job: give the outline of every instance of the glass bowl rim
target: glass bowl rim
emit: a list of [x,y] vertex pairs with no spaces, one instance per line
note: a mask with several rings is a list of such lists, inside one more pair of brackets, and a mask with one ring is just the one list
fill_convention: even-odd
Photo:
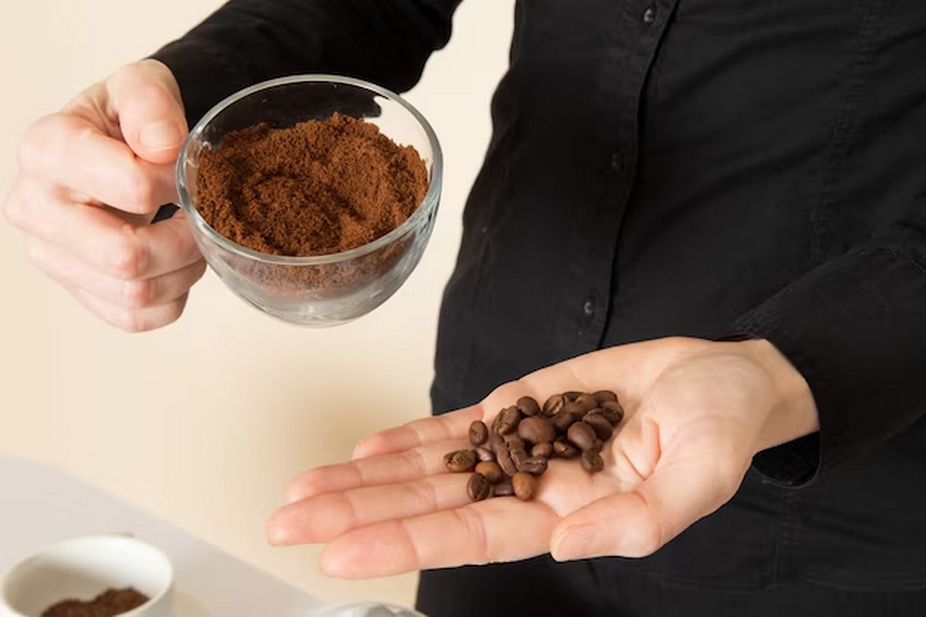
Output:
[[[430,123],[415,107],[398,94],[380,86],[360,79],[337,75],[323,74],[303,74],[274,79],[258,83],[232,94],[215,105],[198,121],[185,140],[176,164],[176,183],[182,209],[195,225],[209,240],[229,252],[263,263],[293,266],[321,265],[348,261],[374,252],[392,243],[428,220],[439,202],[442,179],[443,157],[439,141]],[[215,118],[233,104],[259,92],[277,87],[308,83],[346,85],[367,90],[401,105],[419,124],[426,134],[432,153],[432,165],[428,190],[422,202],[411,216],[389,233],[371,242],[347,251],[315,256],[300,257],[276,255],[259,252],[241,245],[222,235],[206,222],[193,205],[187,187],[187,179],[185,169],[191,147]]]

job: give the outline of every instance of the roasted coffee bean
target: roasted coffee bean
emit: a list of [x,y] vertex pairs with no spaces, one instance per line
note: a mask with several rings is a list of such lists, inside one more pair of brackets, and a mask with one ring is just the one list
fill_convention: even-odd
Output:
[[521,412],[514,406],[503,409],[499,416],[498,424],[495,431],[500,435],[506,435],[516,430],[521,418]]
[[537,492],[538,482],[534,476],[523,472],[518,472],[512,476],[512,484],[515,496],[522,501],[527,501],[532,499]]
[[605,390],[601,390],[592,394],[596,399],[600,405],[606,402],[611,401],[617,401],[618,399],[617,395],[613,391]]
[[595,431],[597,437],[603,441],[610,439],[613,433],[613,429],[611,424],[601,411],[594,411],[585,415],[582,421],[585,423],[590,425]]
[[580,397],[584,393],[579,391],[568,391],[563,393],[563,397],[568,401],[574,401]]
[[518,400],[516,405],[523,415],[527,417],[537,416],[541,411],[539,404],[533,397],[527,396],[523,396]]
[[556,430],[553,424],[549,419],[539,416],[524,418],[518,426],[518,435],[526,442],[533,444],[548,442],[552,442],[556,436]]
[[580,451],[570,443],[562,441],[557,441],[553,443],[553,451],[555,456],[565,459],[571,459],[580,455]]
[[539,443],[532,448],[530,452],[532,457],[539,457],[550,458],[553,454],[553,447],[552,443],[547,442],[545,443]]
[[492,491],[492,484],[486,476],[480,473],[475,473],[470,476],[467,486],[467,490],[469,497],[472,501],[480,501],[489,497]]
[[577,412],[573,412],[562,410],[560,412],[553,416],[551,420],[555,430],[559,433],[564,434],[572,424],[580,420],[580,416]]
[[497,497],[510,496],[514,495],[514,491],[511,478],[509,477],[504,478],[498,483],[493,486],[493,496]]
[[596,473],[602,471],[604,467],[604,462],[602,457],[600,448],[590,448],[582,453],[580,460],[583,469],[590,473]]
[[477,459],[476,452],[472,450],[458,450],[446,454],[444,458],[444,462],[448,470],[455,473],[472,471],[476,464]]
[[487,441],[488,435],[488,429],[484,422],[477,420],[472,422],[469,428],[469,437],[470,443],[474,446],[481,446]]
[[587,412],[597,407],[598,407],[598,401],[593,395],[589,394],[582,394],[574,400],[575,404],[580,407],[582,411]]
[[597,440],[597,436],[593,427],[580,421],[569,426],[567,433],[567,437],[568,441],[583,451],[591,449]]
[[483,462],[496,460],[496,456],[493,450],[488,447],[484,446],[479,446],[475,448],[478,460]]
[[484,475],[490,482],[494,484],[502,480],[504,474],[497,462],[491,461],[484,461],[477,464],[474,469],[475,473]]
[[496,461],[506,474],[511,475],[517,472],[517,468],[510,455],[508,446],[504,439],[495,433],[491,433],[489,437],[489,443],[495,453]]
[[543,457],[527,457],[519,467],[519,471],[527,473],[537,476],[544,474],[546,472],[548,463],[547,459]]
[[601,404],[601,408],[602,412],[612,425],[612,426],[616,426],[623,420],[624,414],[624,410],[621,404],[617,400],[613,401],[606,401]]
[[519,440],[516,442],[509,442],[509,455],[516,468],[520,471],[525,460],[529,458],[529,456],[523,443],[523,441]]
[[542,410],[543,415],[548,416],[552,416],[559,412],[565,402],[565,400],[562,394],[557,394],[549,397],[543,405]]

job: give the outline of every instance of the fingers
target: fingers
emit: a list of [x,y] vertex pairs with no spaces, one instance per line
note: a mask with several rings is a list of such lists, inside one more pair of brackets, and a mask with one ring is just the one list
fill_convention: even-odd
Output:
[[478,405],[435,417],[421,419],[375,434],[360,441],[355,448],[354,458],[359,459],[377,454],[383,454],[416,448],[439,440],[460,439],[467,437],[470,424],[474,421],[483,417],[483,406]]
[[373,486],[419,480],[427,476],[447,472],[442,459],[447,452],[466,447],[466,442],[460,438],[441,441],[437,441],[394,453],[374,457],[359,459],[351,462],[321,467],[309,471],[297,477],[288,484],[286,491],[286,503],[293,503],[321,493],[349,490],[365,486]]
[[321,494],[293,503],[277,511],[268,522],[268,538],[273,545],[284,545],[326,542],[352,529],[383,521],[411,517],[464,506],[468,503],[466,487],[469,475],[444,473],[415,480],[382,486],[373,486]]
[[522,502],[512,498],[499,498],[479,502],[462,507],[411,518],[372,524],[341,535],[329,543],[322,554],[320,565],[323,572],[332,577],[358,579],[391,575],[415,570],[523,559],[547,552],[550,534],[559,520],[556,514],[541,502]]
[[105,275],[124,280],[138,280],[152,278],[173,272],[199,261],[201,257],[184,215],[180,212],[169,220],[153,225],[133,226],[115,214],[99,206],[68,202],[47,189],[36,188],[36,183],[21,179],[8,206],[8,214],[12,222],[29,234]]
[[128,145],[104,134],[101,128],[83,116],[71,114],[55,114],[39,121],[28,130],[20,148],[20,170],[23,175],[40,180],[43,184],[63,187],[86,200],[94,200],[128,212],[143,214],[156,211],[161,204],[177,201],[172,158],[161,164],[154,164],[137,158]]
[[154,163],[169,163],[176,159],[188,131],[185,115],[177,83],[169,69],[158,61],[149,60],[133,64],[116,73],[106,83],[112,110],[117,116],[123,138],[134,153],[144,160]]
[[542,404],[547,397],[555,393],[572,390],[596,391],[602,389],[610,389],[618,393],[629,416],[649,387],[667,366],[679,357],[709,343],[693,339],[670,338],[625,345],[591,353],[559,363],[532,373],[516,381],[505,384],[491,393],[479,404],[453,413],[413,422],[366,438],[357,445],[354,456],[358,458],[415,447],[431,439],[444,439],[449,435],[464,436],[469,425],[474,419],[483,419],[488,422],[503,408],[512,405],[522,396],[533,396]]
[[90,311],[111,325],[126,332],[133,333],[147,332],[170,324],[177,320],[183,312],[187,299],[187,294],[166,304],[140,309],[132,309],[109,303],[81,289],[75,288],[68,288],[71,293]]

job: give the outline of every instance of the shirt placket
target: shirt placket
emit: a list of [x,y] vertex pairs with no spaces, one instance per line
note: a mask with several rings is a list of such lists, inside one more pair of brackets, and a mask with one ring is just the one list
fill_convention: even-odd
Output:
[[633,1],[613,3],[610,12],[613,25],[602,39],[599,54],[597,105],[599,124],[595,132],[601,139],[602,159],[591,180],[599,186],[597,201],[574,208],[572,213],[570,279],[562,299],[561,319],[555,331],[554,342],[561,355],[576,355],[598,349],[605,333],[612,299],[619,281],[611,280],[621,226],[633,189],[637,166],[639,132],[638,119],[647,75],[670,22],[678,0]]

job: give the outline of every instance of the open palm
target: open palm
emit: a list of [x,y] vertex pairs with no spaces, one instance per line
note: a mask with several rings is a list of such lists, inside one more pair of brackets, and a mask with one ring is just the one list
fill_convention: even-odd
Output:
[[[434,418],[423,419],[371,436],[356,446],[355,461],[314,469],[296,478],[287,489],[287,505],[273,515],[267,529],[274,544],[327,543],[320,566],[327,574],[348,578],[366,578],[419,569],[515,560],[550,552],[559,560],[607,555],[640,556],[652,553],[694,522],[717,509],[734,495],[756,451],[816,430],[816,413],[804,380],[768,342],[721,343],[675,338],[628,345],[588,354],[538,371],[499,388],[478,405]],[[554,392],[615,390],[626,411],[625,419],[603,451],[605,470],[591,476],[574,461],[551,459],[533,502],[502,497],[471,503],[466,492],[467,474],[448,474],[443,462],[445,452],[468,447],[469,424],[478,418],[490,422],[500,410],[526,394],[542,400]]]

